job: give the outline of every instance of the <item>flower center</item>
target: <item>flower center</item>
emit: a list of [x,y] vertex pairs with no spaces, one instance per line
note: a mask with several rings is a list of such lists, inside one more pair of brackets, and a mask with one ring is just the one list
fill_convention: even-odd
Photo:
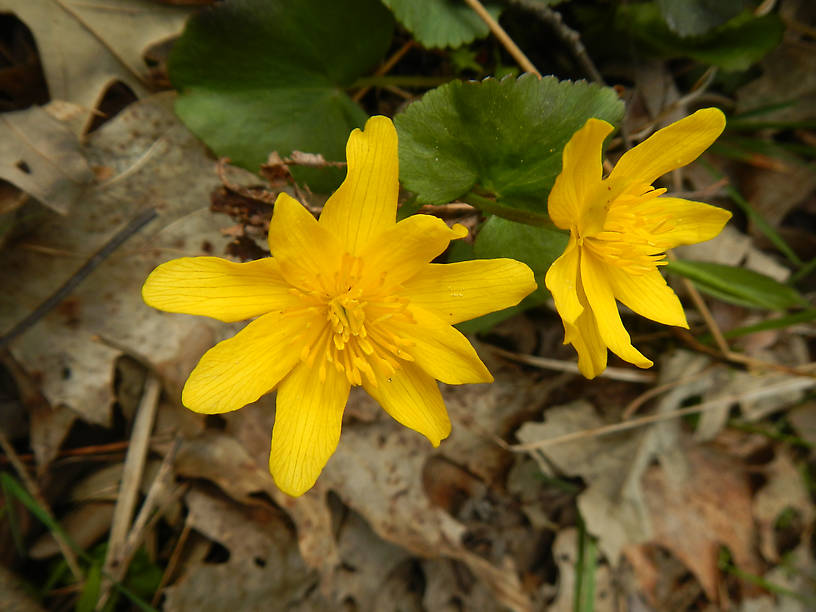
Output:
[[592,236],[582,237],[582,243],[597,256],[609,264],[624,268],[632,275],[642,274],[654,270],[655,266],[665,265],[665,251],[670,245],[668,238],[676,223],[670,214],[661,209],[658,197],[667,191],[663,189],[655,189],[648,185],[640,185],[629,189],[610,203],[602,231]]
[[383,278],[374,280],[364,277],[362,260],[347,254],[343,258],[337,271],[330,277],[322,275],[315,279],[315,290],[308,292],[295,289],[303,300],[305,308],[311,315],[307,324],[307,335],[301,358],[307,364],[317,367],[320,380],[325,381],[327,367],[333,367],[345,374],[351,385],[362,385],[363,375],[373,386],[377,387],[377,378],[391,376],[400,366],[401,361],[414,361],[407,349],[414,344],[400,333],[399,324],[412,323],[413,319],[407,309],[408,299],[386,292],[383,288]]

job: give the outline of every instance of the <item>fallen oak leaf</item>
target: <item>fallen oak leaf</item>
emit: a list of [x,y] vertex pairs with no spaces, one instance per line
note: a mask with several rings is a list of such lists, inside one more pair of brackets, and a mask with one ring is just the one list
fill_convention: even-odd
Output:
[[67,214],[73,205],[81,196],[94,177],[82,152],[79,141],[66,124],[41,107],[32,107],[25,110],[0,114],[0,177],[16,186],[60,214]]
[[193,12],[189,7],[167,6],[146,0],[96,0],[92,3],[79,0],[3,0],[1,10],[13,13],[28,26],[36,40],[50,94],[53,99],[69,101],[85,109],[86,117],[80,130],[88,124],[96,107],[110,84],[117,80],[123,82],[141,98],[150,90],[151,76],[142,55],[150,45],[162,42],[179,33],[186,19]]

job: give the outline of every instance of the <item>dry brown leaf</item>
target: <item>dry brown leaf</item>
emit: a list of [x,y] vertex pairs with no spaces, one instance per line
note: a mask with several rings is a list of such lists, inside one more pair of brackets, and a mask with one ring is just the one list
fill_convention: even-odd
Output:
[[30,593],[30,587],[4,566],[0,566],[0,609],[9,612],[44,612],[45,610],[33,597]]
[[[92,502],[80,506],[61,518],[60,523],[63,530],[69,536],[70,540],[83,550],[87,550],[103,536],[107,533],[110,528],[114,507],[114,503],[100,502]],[[34,542],[28,550],[28,554],[34,559],[43,559],[60,554],[61,550],[52,534],[49,532],[44,534]]]
[[816,445],[816,401],[811,400],[803,403],[799,406],[792,409],[786,415],[799,435],[810,444]]
[[188,565],[186,573],[172,586],[167,588],[164,609],[168,611],[207,610],[229,610],[233,612],[266,611],[271,609],[313,611],[337,609],[329,605],[314,588],[318,579],[317,575],[304,564],[298,553],[296,544],[283,516],[277,511],[265,506],[242,508],[226,499],[194,487],[185,497],[189,510],[188,525],[209,538],[220,543],[229,551],[229,560],[219,563],[196,563]]
[[54,215],[45,216],[32,232],[0,253],[0,329],[9,330],[68,279],[123,223],[149,207],[157,207],[160,216],[106,260],[77,289],[70,299],[71,308],[57,308],[13,342],[10,349],[23,368],[40,379],[42,392],[51,405],[67,405],[87,421],[104,425],[109,422],[115,359],[125,352],[141,357],[158,367],[166,383],[176,392],[205,348],[235,329],[213,320],[158,312],[143,304],[139,290],[148,273],[158,264],[175,256],[203,254],[202,244],[224,244],[219,231],[229,220],[215,217],[208,211],[209,193],[219,183],[205,149],[173,115],[172,96],[160,95],[132,105],[91,136],[86,155],[94,162],[114,168],[116,175],[87,193],[82,205],[73,211],[69,222]]
[[751,488],[742,464],[712,447],[686,444],[684,451],[689,470],[686,474],[678,474],[659,466],[651,467],[643,476],[643,486],[652,528],[652,541],[667,548],[694,573],[711,601],[718,602],[720,573],[718,566],[719,548],[724,545],[728,547],[738,567],[755,575],[761,574],[761,564],[754,551],[755,530],[752,514]]
[[180,32],[187,17],[191,12],[191,8],[168,6],[146,0],[97,0],[90,2],[79,0],[3,0],[0,10],[16,14],[31,30],[36,40],[51,99],[68,101],[84,108],[87,117],[98,104],[110,84],[117,80],[123,82],[140,97],[148,92],[150,81],[149,70],[142,56],[149,46],[167,40]]
[[[531,610],[530,600],[523,590],[513,562],[508,557],[498,566],[468,550],[463,541],[467,527],[430,502],[423,486],[423,468],[433,449],[428,441],[419,435],[396,424],[383,413],[378,421],[345,427],[338,448],[314,488],[302,497],[290,498],[273,487],[270,493],[275,501],[290,514],[297,527],[301,552],[310,565],[320,568],[330,585],[333,566],[340,558],[334,539],[326,497],[331,490],[349,507],[359,513],[380,537],[422,557],[448,557],[462,561],[478,579],[485,582],[499,602],[513,610]],[[227,416],[228,428],[259,465],[267,466],[270,437],[274,418],[270,398]],[[444,394],[449,403],[460,388],[447,388]]]
[[78,138],[67,126],[40,107],[32,107],[25,110],[0,114],[0,178],[13,184],[58,213],[67,214],[93,180],[93,175],[82,152]]
[[[572,612],[575,608],[575,569],[578,558],[578,531],[574,528],[568,528],[559,532],[552,547],[553,556],[558,566],[559,573],[557,597],[548,609],[551,612]],[[595,583],[593,607],[594,612],[613,612],[618,609],[615,603],[615,590],[609,565],[599,563],[594,570],[594,579]]]
[[793,42],[784,42],[761,61],[762,76],[741,87],[737,93],[737,113],[742,114],[754,109],[773,107],[777,107],[761,114],[756,120],[771,121],[799,121],[816,118],[816,73],[813,69],[814,54],[811,45],[800,45]]
[[799,536],[800,542],[810,542],[813,528],[814,508],[801,474],[788,452],[784,448],[778,450],[774,460],[762,468],[767,481],[765,486],[758,491],[753,501],[753,514],[759,533],[759,548],[764,558],[769,562],[778,563],[781,557],[781,552],[778,547],[775,529],[777,521],[786,510],[794,511],[797,515],[796,521],[802,526],[802,532]]

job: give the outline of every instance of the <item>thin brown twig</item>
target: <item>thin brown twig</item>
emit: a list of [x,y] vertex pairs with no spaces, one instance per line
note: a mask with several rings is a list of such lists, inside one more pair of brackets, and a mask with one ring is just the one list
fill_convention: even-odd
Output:
[[548,6],[544,6],[539,3],[528,0],[514,0],[515,3],[532,12],[549,25],[556,33],[562,41],[568,45],[585,74],[593,81],[600,84],[605,84],[604,79],[592,60],[581,40],[580,34],[565,23],[561,14]]
[[[42,510],[53,522],[57,523],[53,513],[41,492],[38,485],[30,475],[3,431],[0,431],[0,446],[19,476],[28,493],[36,500]],[[84,580],[84,576],[79,565],[77,557],[60,530],[54,530],[52,534],[75,580],[81,584]]]
[[[115,507],[110,533],[107,553],[104,565],[104,574],[111,576],[118,576],[120,567],[124,564],[126,549],[126,540],[133,516],[148,450],[152,428],[161,390],[161,384],[155,373],[149,372],[145,382],[141,400],[135,417],[131,441],[125,458],[124,467],[119,493]],[[109,579],[103,582],[102,593],[109,592],[111,585]],[[98,601],[104,603],[103,598]]]
[[637,397],[627,405],[623,412],[622,417],[625,420],[630,419],[637,411],[641,406],[651,399],[676,387],[690,383],[708,375],[708,371],[704,371],[690,376],[680,378],[671,382],[651,388]]
[[[491,345],[484,345],[497,354],[517,362],[541,368],[570,373],[579,374],[577,363],[530,355],[519,354]],[[656,376],[652,373],[639,371],[629,368],[608,367],[598,376],[611,379],[630,382],[647,383],[654,382]]]
[[151,221],[157,217],[157,211],[151,208],[142,212],[132,219],[98,250],[61,286],[48,298],[0,338],[0,348],[4,347],[26,331],[59,304],[66,297],[119,247]]
[[[738,363],[756,369],[768,369],[782,372],[794,376],[807,377],[812,378],[816,376],[807,366],[801,367],[792,367],[757,359],[732,351],[704,300],[699,292],[690,280],[683,278],[682,282],[713,337],[719,353],[691,338],[698,349],[728,361]],[[670,251],[666,257],[671,260],[676,259]]]
[[162,591],[172,577],[179,562],[185,544],[191,530],[189,515],[186,519],[182,530],[177,540],[162,576],[159,584],[155,592],[151,605],[157,606],[161,597]]
[[[411,39],[404,44],[391,56],[374,72],[373,76],[382,76],[388,73],[405,55],[415,44],[415,40]],[[355,93],[352,97],[353,101],[358,102],[369,92],[372,86],[366,86]]]
[[500,42],[524,71],[532,73],[541,78],[541,74],[538,70],[501,26],[489,13],[484,7],[479,0],[464,0],[485,23]]
[[781,392],[788,391],[794,386],[799,389],[808,388],[816,383],[812,381],[798,381],[793,385],[791,379],[741,394],[735,394],[707,401],[694,406],[679,409],[669,412],[654,414],[630,420],[571,433],[547,439],[521,444],[509,445],[508,450],[515,452],[528,452],[534,450],[539,450],[555,445],[592,437],[596,437],[625,431],[653,423],[674,419],[746,400],[757,399],[772,396]]

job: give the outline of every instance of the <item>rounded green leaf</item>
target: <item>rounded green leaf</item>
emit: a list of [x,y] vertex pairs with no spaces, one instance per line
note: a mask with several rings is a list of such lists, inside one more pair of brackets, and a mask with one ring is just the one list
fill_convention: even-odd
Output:
[[203,11],[190,19],[182,36],[175,44],[169,63],[170,76],[180,95],[176,103],[176,111],[186,125],[220,156],[227,156],[236,164],[255,171],[273,150],[287,156],[293,150],[321,153],[329,160],[344,160],[344,145],[351,129],[364,125],[365,112],[345,94],[344,89],[382,58],[390,42],[394,20],[378,0],[297,0],[230,0]]
[[690,36],[701,35],[726,22],[740,13],[744,5],[742,0],[657,0],[661,15],[671,30],[681,36]]
[[623,4],[617,7],[614,27],[635,41],[646,52],[667,58],[686,57],[728,70],[745,70],[758,61],[781,42],[785,26],[777,14],[771,14],[757,17],[747,10],[703,35],[684,38],[670,30],[660,13],[658,6],[652,3]]
[[405,188],[416,193],[420,202],[437,204],[450,202],[473,191],[481,197],[498,200],[489,212],[518,221],[538,223],[545,219],[547,196],[561,168],[562,149],[569,139],[592,116],[616,123],[623,115],[623,104],[612,89],[582,82],[559,81],[552,77],[539,78],[525,74],[521,78],[489,79],[479,82],[452,82],[429,92],[395,118],[400,141],[400,177]]
[[[488,35],[489,28],[470,7],[460,0],[382,0],[384,4],[390,8],[398,21],[413,34],[417,41],[427,48],[456,47]],[[496,20],[500,11],[499,7],[488,5],[485,7]]]

